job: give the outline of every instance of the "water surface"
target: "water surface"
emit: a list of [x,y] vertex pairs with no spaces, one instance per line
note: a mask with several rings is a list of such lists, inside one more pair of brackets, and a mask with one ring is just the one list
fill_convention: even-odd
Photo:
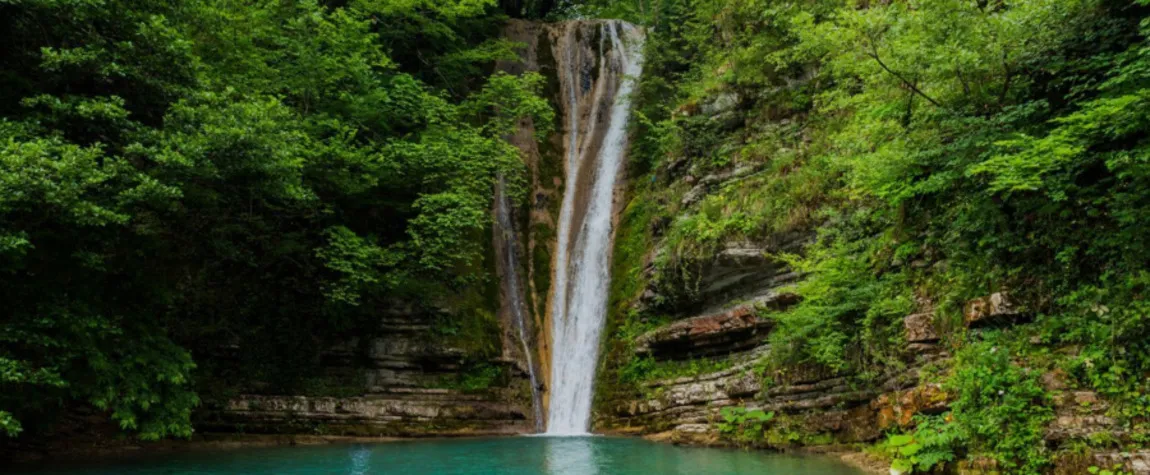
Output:
[[769,475],[860,475],[858,471],[830,458],[783,455],[752,451],[676,447],[637,439],[604,437],[513,437],[494,439],[435,440],[368,444],[193,451],[161,454],[111,462],[48,467],[18,473],[72,475],[194,475],[208,474],[281,475],[457,474],[492,475],[560,474],[565,475],[687,474],[727,475],[746,474]]

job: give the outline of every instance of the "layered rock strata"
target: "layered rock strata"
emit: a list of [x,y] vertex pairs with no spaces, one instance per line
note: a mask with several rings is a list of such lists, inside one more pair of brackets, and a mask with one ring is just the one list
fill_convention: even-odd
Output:
[[[922,353],[907,369],[887,375],[876,382],[864,385],[850,375],[836,374],[813,368],[793,368],[774,377],[775,384],[767,385],[756,364],[770,349],[769,345],[761,345],[750,350],[731,353],[724,357],[736,362],[730,368],[698,376],[652,381],[643,384],[643,398],[613,401],[605,406],[599,421],[603,431],[646,435],[679,443],[710,445],[723,445],[730,443],[720,438],[718,424],[722,419],[720,412],[725,406],[774,411],[792,425],[801,426],[804,436],[820,436],[823,443],[849,443],[873,441],[879,438],[884,430],[896,426],[907,426],[915,413],[938,413],[946,408],[946,395],[937,385],[919,384],[918,369],[946,355],[937,348]],[[702,339],[698,344],[715,342],[723,329],[698,334]],[[679,322],[655,331],[655,335],[672,332],[684,323]],[[732,325],[726,332],[738,333],[745,330]]]
[[467,394],[445,389],[396,388],[366,396],[339,398],[334,397],[268,396],[249,395],[235,398],[214,418],[201,422],[201,427],[206,430],[225,431],[237,430],[249,433],[312,433],[326,435],[392,437],[506,435],[530,432],[533,426],[526,405],[507,402],[516,399],[500,391],[491,391],[484,394]]
[[435,315],[394,308],[381,318],[380,336],[352,339],[331,349],[323,358],[327,374],[350,375],[351,382],[343,392],[354,391],[357,395],[345,397],[320,397],[250,394],[237,396],[218,407],[207,407],[197,415],[196,425],[200,431],[264,434],[300,434],[408,437],[517,434],[531,432],[535,426],[530,394],[530,379],[523,361],[502,358],[484,362],[484,366],[503,375],[488,387],[469,390],[458,386],[462,373],[469,370],[466,352],[437,335],[433,326]]

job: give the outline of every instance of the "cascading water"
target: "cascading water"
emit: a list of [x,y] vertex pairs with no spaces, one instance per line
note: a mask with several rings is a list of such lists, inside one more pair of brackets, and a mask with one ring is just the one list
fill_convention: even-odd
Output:
[[503,249],[502,257],[503,284],[512,321],[516,328],[518,338],[522,345],[532,387],[534,420],[536,431],[541,431],[543,427],[542,400],[538,375],[529,336],[526,304],[523,300],[523,289],[519,279],[519,248],[511,211],[511,200],[507,193],[505,179],[500,175],[496,189],[496,223],[500,232]]
[[547,433],[554,435],[579,435],[587,433],[590,421],[593,384],[606,308],[612,235],[613,194],[627,144],[626,129],[631,107],[630,96],[636,79],[641,72],[644,31],[620,20],[596,22],[573,22],[565,24],[554,46],[566,117],[565,191],[558,226],[551,311],[552,340],[550,392]]

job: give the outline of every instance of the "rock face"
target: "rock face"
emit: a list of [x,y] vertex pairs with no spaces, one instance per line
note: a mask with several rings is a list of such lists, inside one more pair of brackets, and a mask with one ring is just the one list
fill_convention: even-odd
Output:
[[[908,425],[913,414],[940,412],[946,408],[947,395],[936,385],[919,385],[918,367],[939,357],[939,353],[925,355],[907,370],[889,375],[871,388],[860,388],[849,375],[835,374],[814,368],[795,368],[774,378],[775,384],[767,387],[755,368],[758,359],[771,349],[763,344],[751,350],[729,355],[736,363],[728,369],[698,376],[648,382],[644,384],[644,397],[615,401],[606,406],[598,421],[601,429],[610,432],[640,434],[678,443],[709,445],[724,445],[717,428],[722,408],[734,406],[775,412],[787,420],[786,424],[801,427],[804,434],[824,436],[827,442],[847,443],[876,441],[888,427]],[[681,334],[681,322],[657,330],[651,334]]]
[[1106,435],[1120,438],[1124,436],[1125,432],[1114,419],[1106,415],[1108,404],[1100,398],[1095,391],[1068,391],[1057,392],[1055,399],[1055,419],[1047,428],[1045,437],[1049,441],[1061,442],[1072,439],[1087,439],[1097,435]]
[[394,308],[381,317],[380,336],[352,339],[331,349],[323,358],[326,372],[351,376],[353,382],[344,390],[360,393],[349,397],[312,397],[296,395],[240,395],[217,407],[208,407],[197,415],[196,424],[200,432],[226,432],[368,436],[402,436],[409,437],[510,434],[532,432],[534,425],[529,378],[522,361],[501,359],[485,362],[486,367],[498,369],[505,377],[480,390],[466,391],[453,387],[467,367],[466,351],[451,345],[433,330],[434,315],[415,311],[411,308]]
[[1137,475],[1145,475],[1150,474],[1150,450],[1141,450],[1143,451],[1125,452],[1108,452],[1095,454],[1092,456],[1097,466],[1104,467],[1113,467],[1117,466],[1130,473]]
[[289,396],[241,396],[232,400],[213,418],[201,423],[201,427],[208,430],[225,431],[239,429],[251,433],[317,433],[326,435],[396,437],[503,435],[531,432],[530,417],[522,404],[507,403],[513,398],[496,390],[482,395],[470,395],[444,389],[408,389],[396,388],[387,392],[349,398]]
[[[802,275],[791,270],[781,261],[770,255],[782,252],[795,253],[814,237],[805,233],[795,233],[764,243],[736,242],[726,244],[715,256],[702,264],[699,269],[698,285],[689,298],[667,295],[651,281],[645,289],[637,304],[638,309],[686,316],[717,313],[739,306],[750,306],[757,305],[777,310],[784,309],[797,302],[797,297],[784,289],[787,285],[795,282]],[[654,273],[654,267],[648,267],[647,272]]]
[[811,236],[800,233],[782,237],[770,243],[735,242],[727,245],[702,269],[701,286],[697,297],[700,307],[687,307],[685,311],[700,308],[702,312],[711,313],[729,307],[736,302],[746,305],[758,304],[777,309],[785,308],[797,302],[795,295],[781,289],[797,280],[801,275],[792,271],[782,262],[768,255],[772,253],[797,251],[810,240]]
[[652,382],[645,385],[650,397],[631,400],[614,401],[604,414],[599,414],[598,428],[605,431],[641,434],[648,435],[661,433],[661,437],[676,442],[712,445],[721,443],[712,422],[718,419],[720,408],[727,406],[740,405],[743,400],[749,400],[762,390],[760,382],[748,371],[750,363],[745,363],[726,370],[693,378],[685,378]]
[[[950,356],[941,339],[932,305],[927,301],[918,301],[919,311],[903,317],[907,355],[905,366],[869,380],[816,367],[792,367],[766,374],[758,361],[772,350],[766,340],[773,327],[768,306],[777,302],[782,309],[797,301],[793,296],[738,304],[729,309],[674,321],[641,335],[633,346],[634,355],[662,362],[702,359],[726,368],[695,376],[644,381],[636,393],[626,394],[600,404],[595,427],[604,432],[637,435],[672,443],[713,446],[736,443],[721,433],[722,410],[729,406],[775,412],[764,438],[751,443],[774,448],[797,446],[839,446],[880,441],[889,431],[913,429],[916,415],[946,413],[953,398],[943,386],[921,376],[923,367],[946,368]],[[1056,370],[1041,377],[1046,389],[1053,395],[1054,419],[1046,428],[1045,444],[1058,453],[1050,472],[1058,474],[1085,473],[1088,467],[1120,467],[1125,473],[1150,474],[1150,452],[1103,449],[1083,453],[1063,448],[1079,446],[1090,440],[1114,440],[1127,445],[1131,440],[1130,434],[1109,414],[1110,404],[1097,393],[1069,387],[1066,375]],[[973,300],[965,307],[966,324],[973,329],[1014,323],[1027,315],[1003,292]],[[958,473],[986,475],[1002,473],[990,459],[963,460],[957,467]],[[782,288],[767,281],[754,290],[761,295],[787,295]],[[773,267],[772,276],[787,272]]]
[[904,325],[909,343],[932,343],[939,341],[939,336],[934,326],[934,313],[918,313],[910,315],[904,318]]
[[[673,110],[682,144],[650,173],[651,187],[633,187],[632,203],[652,203],[643,248],[630,254],[644,256],[641,262],[620,262],[646,285],[639,289],[622,286],[629,295],[611,295],[618,337],[604,363],[594,427],[600,431],[639,435],[670,442],[701,445],[754,444],[773,447],[874,443],[892,431],[912,429],[916,415],[946,413],[955,396],[940,384],[955,368],[948,350],[986,336],[984,329],[1009,327],[1026,321],[1040,305],[1020,283],[1016,295],[1004,289],[966,302],[960,322],[948,318],[949,301],[937,312],[927,293],[948,294],[952,289],[934,289],[935,282],[916,282],[914,309],[902,318],[905,346],[881,374],[842,374],[808,366],[768,370],[762,357],[770,353],[771,310],[784,310],[799,300],[787,287],[803,277],[777,255],[802,254],[823,219],[798,205],[781,211],[789,220],[771,223],[772,234],[750,225],[735,232],[714,223],[739,222],[762,209],[754,191],[793,171],[763,165],[804,147],[802,131],[792,143],[774,138],[806,119],[772,102],[744,88],[709,84],[709,89]],[[1148,452],[1084,451],[1082,447],[1142,447],[1145,441],[1137,441],[1099,394],[1052,384],[1055,417],[1046,429],[1044,445],[1057,455],[1077,454],[1081,460],[1057,461],[1054,473],[1085,473],[1088,467],[1122,467],[1125,472],[1150,474]],[[732,422],[738,418],[724,408],[758,409],[775,413],[763,433],[732,442]],[[890,263],[928,275],[949,263],[927,245],[913,256]],[[948,470],[974,474],[1005,473],[989,459],[974,458]],[[631,341],[630,329],[643,326],[645,333]],[[643,325],[669,319],[670,323],[650,330]],[[797,86],[813,77],[813,70],[789,85]],[[711,72],[720,77],[726,65]],[[666,374],[692,375],[669,379]],[[699,368],[716,369],[698,375]]]
[[965,305],[964,320],[966,325],[971,328],[976,328],[1013,323],[1023,318],[1024,314],[1020,311],[1012,301],[1009,292],[997,292],[987,296],[972,300]]
[[651,355],[658,359],[679,359],[741,351],[753,348],[759,344],[761,339],[773,325],[770,321],[759,317],[752,306],[744,305],[728,311],[680,321],[641,336],[636,343],[638,353]]
[[[675,321],[644,333],[633,342],[623,342],[604,365],[611,368],[611,358],[674,368],[698,364],[719,369],[694,376],[641,381],[633,388],[605,391],[596,409],[595,428],[600,431],[641,435],[678,443],[717,445],[730,443],[719,431],[723,408],[738,407],[775,412],[768,443],[773,446],[874,442],[892,427],[908,427],[916,414],[935,414],[946,410],[950,396],[938,385],[921,380],[920,368],[947,358],[930,305],[919,304],[922,310],[904,317],[908,358],[896,369],[864,379],[859,375],[838,373],[815,367],[793,367],[767,372],[761,362],[770,351],[769,334],[775,328],[770,314],[788,309],[800,301],[789,286],[803,277],[776,255],[800,253],[815,238],[811,228],[802,226],[755,240],[731,240],[719,243],[713,255],[691,258],[689,278],[663,274],[655,278],[654,262],[674,251],[660,248],[668,222],[653,222],[650,231],[654,248],[647,250],[646,285],[635,298],[631,311],[641,315],[671,316]],[[672,201],[678,214],[698,213],[709,195],[743,180],[760,179],[764,169],[754,162],[742,163],[734,156],[729,166],[716,170],[694,166],[689,153],[661,170],[683,194]],[[685,117],[697,117],[721,130],[746,125],[745,133],[753,133],[751,124],[740,124],[743,99],[731,92],[717,91],[713,96],[675,111]],[[1007,306],[994,307],[1000,313]]]

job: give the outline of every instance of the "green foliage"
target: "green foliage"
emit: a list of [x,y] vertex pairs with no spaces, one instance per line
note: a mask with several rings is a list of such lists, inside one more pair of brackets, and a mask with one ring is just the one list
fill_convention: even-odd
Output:
[[[815,236],[801,251],[773,249],[771,255],[804,275],[792,289],[803,301],[786,311],[772,313],[771,367],[811,364],[836,372],[875,375],[897,371],[907,359],[902,317],[930,308],[945,344],[957,351],[954,371],[940,377],[956,399],[949,420],[937,415],[917,422],[902,463],[919,471],[965,457],[990,457],[1009,473],[1036,473],[1050,461],[1041,435],[1052,414],[1037,374],[1056,365],[1072,377],[1072,383],[1100,391],[1112,404],[1111,413],[1139,444],[1148,440],[1146,287],[1148,202],[1146,90],[1150,85],[1146,2],[1099,0],[784,2],[768,0],[664,0],[589,6],[643,21],[649,33],[644,79],[639,84],[632,166],[655,184],[635,193],[671,219],[646,231],[655,259],[651,280],[661,301],[644,312],[618,314],[636,322],[700,306],[704,277],[722,247],[750,240],[770,248],[799,234]],[[1035,324],[987,336],[963,329],[964,302],[1004,289]],[[652,371],[648,362],[632,361],[625,366],[632,374]]]
[[1086,285],[1060,298],[1059,303],[1064,312],[1039,317],[1041,341],[1061,345],[1081,345],[1080,351],[1060,361],[1061,369],[1082,385],[1093,389],[1112,400],[1111,415],[1130,427],[1133,438],[1145,438],[1150,429],[1147,417],[1150,413],[1150,381],[1138,376],[1150,371],[1150,349],[1147,345],[1147,305],[1144,296],[1150,280],[1144,271],[1119,278],[1106,275],[1098,285]]
[[505,367],[496,366],[483,362],[466,364],[459,373],[443,377],[436,387],[454,389],[471,393],[484,391],[498,384],[506,384],[507,375]]
[[15,437],[22,431],[22,427],[18,421],[14,419],[10,413],[0,411],[0,426],[9,437]]
[[1117,465],[1109,469],[1105,469],[1095,466],[1088,467],[1087,470],[1088,473],[1094,475],[1130,475],[1131,472],[1127,472],[1124,470],[1122,465]]
[[[489,75],[493,61],[515,58],[512,43],[496,39],[503,20],[494,0],[385,0],[270,2],[109,0],[100,2],[0,1],[0,64],[0,290],[0,364],[0,432],[10,435],[48,430],[56,415],[82,402],[103,410],[124,429],[146,438],[190,435],[197,391],[214,396],[258,386],[264,391],[304,391],[315,384],[320,350],[352,336],[375,336],[379,309],[416,301],[416,312],[445,309],[458,315],[472,358],[489,357],[498,341],[485,295],[490,209],[495,179],[503,175],[517,198],[526,192],[518,151],[503,139],[520,119],[532,117],[537,125],[554,123],[539,75]],[[239,350],[241,361],[215,356]]]
[[1045,426],[1053,417],[1049,395],[1039,381],[1040,373],[1022,365],[1025,361],[1016,361],[1009,348],[1002,346],[1001,339],[993,338],[968,344],[957,353],[954,374],[944,388],[957,396],[952,405],[954,420],[963,430],[973,450],[996,459],[1001,467],[1015,473],[1039,473],[1049,462],[1050,456],[1043,442]]
[[636,356],[628,360],[619,370],[619,382],[626,384],[638,384],[644,382],[685,377],[693,377],[725,370],[734,365],[733,360],[725,358],[711,359],[703,358],[678,361],[657,361],[653,358]]
[[905,434],[893,434],[877,446],[878,451],[893,461],[891,466],[907,473],[914,471],[929,472],[969,454],[976,454],[994,459],[999,467],[1011,473],[1042,473],[1050,462],[1051,454],[1047,449],[1044,439],[1046,425],[1053,419],[1050,397],[1039,381],[1041,372],[1026,366],[1026,355],[1013,353],[1008,338],[990,334],[984,341],[970,342],[957,352],[952,373],[943,381],[943,389],[954,396],[950,412],[939,415],[920,415],[915,417],[913,430]]
[[722,419],[717,425],[721,436],[741,444],[750,444],[763,441],[770,422],[774,419],[775,415],[774,411],[766,412],[760,409],[748,409],[744,407],[726,406],[719,411]]
[[487,365],[479,365],[472,369],[465,371],[463,377],[460,382],[459,387],[465,391],[476,391],[488,388],[492,386],[499,380],[504,378],[504,368]]
[[905,473],[912,473],[916,470],[927,473],[945,464],[956,460],[956,452],[963,444],[963,433],[958,425],[950,421],[951,417],[947,414],[940,416],[921,416],[916,419],[916,426],[913,434],[892,434],[877,446],[878,450],[891,460],[891,467]]
[[808,249],[805,257],[790,256],[786,260],[797,270],[811,274],[809,278],[796,285],[794,291],[804,299],[801,305],[775,316],[779,328],[771,334],[772,357],[781,364],[811,362],[837,371],[877,364],[888,366],[898,364],[897,353],[892,351],[903,338],[902,319],[914,309],[908,286],[909,276],[905,271],[891,271],[889,247],[894,244],[887,239],[868,237],[873,231],[875,217],[860,212],[851,217],[861,222],[827,229],[816,244]]
[[361,293],[376,286],[386,288],[398,285],[392,276],[381,275],[379,269],[391,268],[398,264],[401,256],[395,251],[390,252],[359,236],[346,227],[338,226],[324,230],[328,240],[327,245],[317,250],[317,256],[324,261],[327,268],[342,275],[327,291],[327,296],[330,300],[350,305],[358,305]]

